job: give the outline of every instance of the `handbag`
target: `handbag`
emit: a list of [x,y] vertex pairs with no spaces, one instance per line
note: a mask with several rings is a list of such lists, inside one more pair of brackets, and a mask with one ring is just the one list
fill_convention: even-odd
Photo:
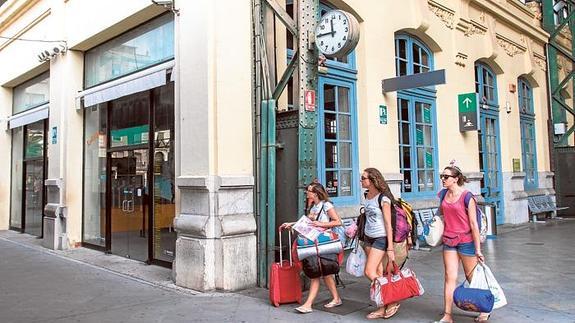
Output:
[[477,266],[471,281],[469,285],[470,288],[489,289],[493,295],[494,299],[494,304],[493,309],[499,308],[507,304],[506,297],[501,287],[495,278],[493,274],[489,268],[485,263],[481,263]]
[[[490,313],[493,309],[495,301],[495,297],[488,287],[487,289],[466,287],[467,279],[455,289],[453,296],[454,302],[458,308],[467,311],[485,313]],[[479,264],[474,270],[473,280],[477,279],[482,272],[486,281],[488,280],[484,270],[478,271]]]
[[325,255],[317,255],[313,257],[308,257],[302,261],[302,269],[304,273],[307,277],[312,279],[322,277],[339,273],[339,268],[338,255],[334,254],[329,254]]
[[340,254],[343,250],[343,245],[340,240],[335,233],[333,235],[328,233],[319,235],[317,241],[312,241],[304,237],[298,237],[297,255],[299,260],[303,260],[311,256],[318,256],[330,254]]
[[409,298],[423,295],[424,290],[412,269],[405,268],[400,271],[396,263],[393,262],[394,271],[388,273],[381,277],[376,278],[372,283],[370,287],[370,299],[375,302],[378,307],[383,306],[402,301]]
[[443,221],[440,216],[436,215],[424,225],[424,230],[423,234],[427,244],[433,247],[437,246],[441,244],[444,229],[444,225]]

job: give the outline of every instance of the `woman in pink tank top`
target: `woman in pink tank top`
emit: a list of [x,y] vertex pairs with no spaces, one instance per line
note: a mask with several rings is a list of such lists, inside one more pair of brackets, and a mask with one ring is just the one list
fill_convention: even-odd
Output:
[[[452,314],[453,294],[455,290],[460,260],[463,266],[466,277],[470,281],[475,267],[479,261],[483,262],[484,258],[481,252],[480,235],[476,215],[476,203],[474,198],[470,199],[466,208],[465,203],[465,196],[468,191],[462,187],[468,181],[459,168],[452,163],[444,169],[440,176],[445,191],[441,191],[437,196],[444,196],[439,209],[443,215],[445,226],[443,240],[443,256],[445,273],[444,292],[444,315],[438,323],[449,323],[453,322]],[[490,313],[481,313],[474,322],[487,322]]]

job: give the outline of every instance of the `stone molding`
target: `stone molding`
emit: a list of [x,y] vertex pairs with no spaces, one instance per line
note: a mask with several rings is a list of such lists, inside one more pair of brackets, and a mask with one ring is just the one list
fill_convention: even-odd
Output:
[[471,181],[480,181],[483,177],[483,172],[464,172],[464,175]]
[[476,34],[478,35],[482,35],[486,34],[487,30],[487,27],[482,24],[471,19],[467,20],[469,19],[460,18],[460,19],[457,25],[457,30],[461,31],[467,37],[469,37]]
[[496,35],[496,39],[497,43],[506,53],[508,55],[511,57],[516,56],[514,55],[525,53],[527,49],[526,47],[508,38],[497,33]]
[[543,71],[547,71],[547,64],[546,57],[542,55],[535,53],[533,53],[533,60],[538,67]]
[[435,14],[449,29],[455,29],[455,11],[438,3],[433,0],[428,0],[428,6],[429,10]]
[[465,67],[466,65],[465,61],[468,59],[468,55],[460,52],[459,51],[456,55],[455,60],[455,64],[462,67]]

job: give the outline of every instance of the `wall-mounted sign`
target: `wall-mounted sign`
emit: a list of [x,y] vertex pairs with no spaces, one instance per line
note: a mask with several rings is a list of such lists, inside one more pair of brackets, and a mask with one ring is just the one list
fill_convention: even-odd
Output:
[[51,132],[51,144],[57,144],[57,127],[52,127]]
[[513,172],[519,172],[521,171],[521,167],[520,160],[519,158],[513,158],[512,161],[513,168]]
[[379,108],[379,116],[380,124],[387,124],[387,107],[384,105],[380,105]]
[[308,111],[312,112],[315,111],[315,106],[316,102],[315,97],[315,91],[313,90],[306,90],[305,93],[305,110]]
[[476,93],[464,93],[458,95],[459,126],[461,132],[468,131],[478,130],[479,128],[478,122],[479,118],[478,99]]

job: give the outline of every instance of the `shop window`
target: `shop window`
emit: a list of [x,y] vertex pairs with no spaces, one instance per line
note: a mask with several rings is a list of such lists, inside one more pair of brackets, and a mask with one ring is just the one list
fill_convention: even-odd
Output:
[[49,76],[49,72],[46,72],[18,86],[14,87],[13,92],[13,115],[45,104],[49,102],[50,87]]
[[[427,87],[399,91],[397,102],[399,146],[399,156],[400,170],[403,175],[403,181],[401,187],[402,195],[409,197],[433,195],[437,188],[438,183],[437,176],[437,150],[435,106],[435,88]],[[414,37],[407,35],[397,35],[395,42],[395,50],[396,76],[402,76],[428,72],[433,70],[432,53],[424,44]]]
[[173,16],[169,14],[165,14],[118,37],[89,50],[85,54],[85,89],[149,67],[169,60],[174,58],[174,25]]
[[518,98],[520,113],[520,126],[521,136],[522,158],[523,170],[525,173],[525,177],[524,186],[526,190],[532,189],[536,189],[538,186],[537,163],[535,135],[535,117],[533,103],[532,89],[530,85],[525,79],[519,78],[518,83]]

